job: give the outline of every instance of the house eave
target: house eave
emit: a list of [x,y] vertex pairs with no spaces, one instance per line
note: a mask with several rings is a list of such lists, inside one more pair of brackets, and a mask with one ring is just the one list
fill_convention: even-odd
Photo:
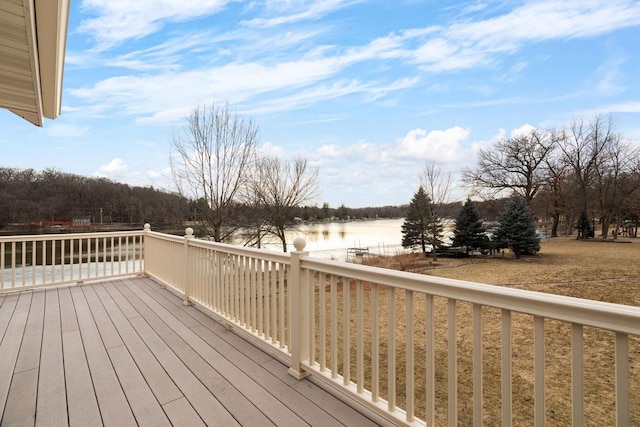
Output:
[[42,126],[45,118],[54,119],[60,115],[65,54],[70,0],[0,0],[0,106],[9,110],[38,126]]

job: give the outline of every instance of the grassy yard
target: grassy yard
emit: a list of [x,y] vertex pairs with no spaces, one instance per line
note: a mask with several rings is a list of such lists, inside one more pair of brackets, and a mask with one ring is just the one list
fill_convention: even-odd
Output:
[[[383,267],[419,272],[425,274],[630,305],[640,306],[640,241],[621,243],[594,241],[577,241],[568,237],[543,241],[540,256],[515,259],[509,254],[492,258],[454,259],[440,259],[435,263],[418,255],[400,255],[396,257],[369,259],[368,263]],[[607,331],[584,328],[585,417],[587,425],[615,425],[614,351],[614,334]],[[545,323],[546,403],[547,425],[571,425],[571,398],[570,325],[548,319]],[[532,425],[533,419],[533,317],[515,312],[512,316],[513,410],[513,425]],[[382,397],[387,395],[386,343],[389,327],[395,328],[397,371],[396,388],[404,391],[406,374],[404,370],[406,323],[402,320],[390,326],[386,319],[389,289],[378,289],[379,313],[374,320],[370,309],[373,292],[369,289],[364,293],[365,319],[365,386],[371,387],[371,325],[378,323],[380,330],[380,384]],[[500,425],[500,310],[483,307],[483,377],[485,425]],[[470,425],[472,413],[472,342],[471,303],[457,302],[456,342],[458,353],[457,383],[458,387],[458,415],[460,425]],[[447,300],[435,297],[436,379],[436,426],[447,422],[447,361],[448,349]],[[416,385],[416,415],[424,417],[425,410],[425,298],[419,295],[416,299],[412,324],[416,332],[416,367],[413,375]],[[633,336],[630,341],[631,391],[631,425],[640,425],[640,340]],[[337,323],[339,333],[338,348],[343,349],[342,332],[345,326],[343,314],[345,289],[349,291],[350,312],[355,313],[356,294],[353,287],[339,283],[336,302],[339,312]],[[394,303],[397,319],[405,319],[405,292],[396,292]],[[350,365],[353,376],[356,371],[355,349],[351,349]],[[329,325],[330,302],[328,285],[325,309]],[[351,338],[356,336],[352,317],[349,321]],[[398,392],[398,404],[404,407],[404,394]],[[337,360],[339,371],[344,372],[343,360]],[[322,309],[317,305],[318,314]]]
[[541,242],[541,250],[539,256],[516,259],[508,253],[490,258],[447,259],[442,257],[435,263],[419,255],[403,255],[387,258],[369,258],[368,264],[384,267],[419,272],[436,276],[504,286],[615,303],[640,306],[640,239],[621,240],[619,242],[596,240],[580,241],[573,238],[564,238],[548,239]]

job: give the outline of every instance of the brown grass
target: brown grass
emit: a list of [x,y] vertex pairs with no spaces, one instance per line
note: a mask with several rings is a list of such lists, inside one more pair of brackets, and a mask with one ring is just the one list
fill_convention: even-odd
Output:
[[[417,255],[405,255],[368,261],[377,265],[445,277],[630,305],[640,306],[640,240],[631,243],[587,242],[564,238],[543,241],[540,256],[516,259],[508,254],[494,258],[454,259],[440,259],[436,263]],[[615,425],[614,333],[585,327],[584,333],[585,417],[587,425]],[[547,425],[571,425],[570,325],[548,319],[545,323],[546,403]],[[532,425],[533,419],[533,317],[515,312],[512,316],[513,425]],[[483,416],[485,425],[499,425],[501,408],[500,391],[500,310],[483,307],[483,383],[484,401]],[[456,321],[458,415],[459,425],[470,425],[472,416],[472,305],[458,301]],[[374,292],[368,283],[363,293],[364,329],[365,388],[371,389],[371,365],[372,355],[371,330],[376,323],[380,329],[380,389],[382,397],[388,398],[387,342],[389,326],[387,319],[389,289],[378,288],[379,315],[374,319],[370,310]],[[447,424],[448,343],[447,300],[435,297],[436,425]],[[416,384],[416,415],[423,418],[425,414],[425,298],[419,295],[415,300],[415,310],[411,323],[415,332],[416,367],[412,375]],[[400,408],[405,406],[404,388],[406,383],[405,358],[406,351],[405,292],[396,290],[393,300],[397,322],[390,327],[395,328],[397,401]],[[344,290],[347,279],[338,279],[336,298],[338,341],[338,354],[342,354],[344,327],[348,324],[352,343],[356,342],[355,315],[356,299],[355,282],[349,280],[349,305],[344,307]],[[640,425],[640,340],[636,337],[630,337],[631,425]],[[331,289],[328,281],[318,278],[316,298],[316,320],[321,309],[318,300],[321,288],[326,296],[325,311],[326,315],[327,367],[330,367]],[[355,344],[351,344],[349,362],[352,382],[356,379],[357,365]],[[341,358],[337,361],[338,371],[343,375],[345,365]],[[344,308],[349,311],[349,318],[344,319]],[[319,349],[314,357],[319,360]]]
[[419,272],[430,275],[504,286],[615,303],[640,306],[640,241],[636,239],[621,243],[597,240],[579,241],[571,237],[542,240],[540,255],[516,259],[508,253],[490,258],[481,258],[453,259],[441,258],[435,263],[419,255],[410,254],[387,258],[369,258],[366,262],[370,265]]

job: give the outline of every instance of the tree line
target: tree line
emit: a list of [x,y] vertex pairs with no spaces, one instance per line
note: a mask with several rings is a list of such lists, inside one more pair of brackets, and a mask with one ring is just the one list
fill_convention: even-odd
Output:
[[[151,223],[154,227],[180,225],[204,217],[208,209],[205,199],[191,200],[175,192],[170,192],[152,187],[133,186],[98,177],[87,177],[50,168],[41,170],[0,167],[0,229],[12,224],[28,225],[34,223],[49,223],[70,222],[76,218],[88,218],[94,223],[100,223],[100,215],[104,224],[138,224]],[[330,207],[327,202],[320,206],[316,204],[303,204],[291,209],[289,221],[294,225],[296,220],[311,221],[390,218],[399,218],[405,215],[406,205],[356,208],[347,207],[343,204],[337,207]],[[241,211],[250,211],[254,207],[239,204],[234,208],[239,220],[247,215]]]
[[477,167],[463,169],[463,183],[471,189],[474,194],[485,199],[516,194],[523,197],[528,207],[540,218],[549,218],[551,222],[551,236],[556,237],[561,226],[564,234],[572,234],[576,228],[581,239],[594,236],[593,224],[596,220],[600,223],[602,237],[607,238],[611,224],[615,227],[612,234],[616,237],[623,221],[630,220],[637,223],[640,210],[640,150],[632,142],[616,131],[611,117],[596,116],[589,120],[577,119],[568,125],[546,130],[536,129],[498,142],[486,149],[479,150]]
[[102,178],[80,176],[51,169],[39,170],[0,167],[0,229],[9,224],[27,224],[43,222],[70,222],[77,218],[88,218],[93,223],[117,223],[167,225],[182,223],[188,216],[190,202],[178,194],[164,191],[150,187],[131,186]]
[[[457,215],[452,248],[466,248],[466,254],[475,249],[488,250],[508,248],[516,255],[536,253],[540,248],[533,212],[538,218],[551,219],[550,237],[557,237],[560,225],[564,223],[564,232],[568,235],[577,230],[577,238],[595,238],[595,220],[601,225],[601,237],[606,239],[613,223],[612,237],[617,238],[621,227],[635,237],[640,217],[640,149],[613,129],[612,119],[596,116],[588,122],[576,120],[569,126],[548,130],[535,129],[497,142],[490,147],[479,151],[477,167],[463,169],[463,183],[475,194],[489,200],[490,205],[502,201],[507,203],[498,217],[498,225],[490,240],[475,203],[468,199]],[[427,163],[419,187],[408,206],[402,229],[403,247],[418,248],[426,255],[428,247],[436,261],[438,251],[443,249],[444,219],[453,217],[444,213],[451,178],[434,162]]]
[[540,240],[534,220],[524,198],[515,196],[507,200],[503,210],[497,218],[497,224],[490,236],[475,202],[469,199],[464,203],[456,218],[451,245],[444,245],[444,222],[439,213],[439,206],[433,202],[429,192],[421,185],[412,198],[408,206],[406,216],[402,226],[402,246],[406,248],[419,249],[425,257],[430,252],[434,261],[438,260],[438,254],[444,252],[456,256],[469,256],[472,251],[480,251],[485,254],[509,248],[518,259],[521,255],[534,255],[540,250]]

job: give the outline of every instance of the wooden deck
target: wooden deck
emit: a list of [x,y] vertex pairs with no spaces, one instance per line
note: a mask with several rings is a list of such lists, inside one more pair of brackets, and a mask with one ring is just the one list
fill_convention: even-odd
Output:
[[137,278],[0,295],[0,425],[85,426],[228,426],[375,425],[372,421],[307,380],[298,381],[287,374],[287,368],[275,359],[223,327],[193,307],[183,306],[180,299],[147,278]]

